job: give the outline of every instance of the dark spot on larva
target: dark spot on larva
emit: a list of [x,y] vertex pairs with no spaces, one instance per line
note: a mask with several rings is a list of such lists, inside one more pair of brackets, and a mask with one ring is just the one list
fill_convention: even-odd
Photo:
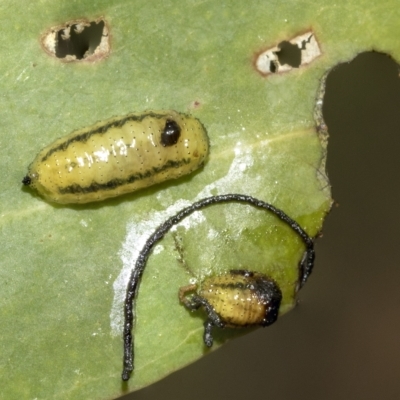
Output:
[[181,133],[181,129],[180,127],[175,121],[171,120],[167,120],[163,131],[161,134],[161,144],[165,147],[175,145],[178,141]]

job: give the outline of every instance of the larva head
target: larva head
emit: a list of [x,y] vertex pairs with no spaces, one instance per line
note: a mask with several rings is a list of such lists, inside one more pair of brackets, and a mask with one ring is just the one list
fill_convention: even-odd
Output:
[[53,201],[53,194],[45,184],[43,186],[41,178],[40,180],[40,175],[36,168],[39,168],[39,170],[41,166],[36,164],[37,163],[33,163],[29,168],[27,175],[23,178],[22,183],[26,186],[28,186],[33,189],[37,191],[45,198],[51,201]]
[[26,186],[28,186],[32,184],[32,179],[29,175],[29,174],[27,175],[23,178],[22,183]]
[[25,186],[29,186],[33,189],[36,189],[37,191],[37,186],[39,182],[39,175],[33,165],[31,165],[28,170],[28,171],[27,175],[23,178],[22,182]]

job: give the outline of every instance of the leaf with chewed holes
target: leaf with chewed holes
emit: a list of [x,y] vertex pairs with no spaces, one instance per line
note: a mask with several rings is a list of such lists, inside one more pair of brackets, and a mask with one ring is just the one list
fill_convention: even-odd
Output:
[[[197,200],[212,195],[236,192],[254,196],[281,208],[312,236],[317,234],[331,205],[330,186],[325,171],[327,132],[321,116],[323,92],[320,80],[336,63],[351,60],[358,52],[373,48],[400,57],[397,41],[400,26],[395,13],[387,13],[394,2],[309,2],[293,0],[278,2],[253,1],[233,6],[225,2],[172,0],[153,4],[139,0],[82,2],[60,1],[23,2],[4,0],[1,7],[2,51],[0,70],[2,88],[0,130],[2,184],[1,199],[1,260],[0,397],[6,399],[106,399],[149,385],[206,354],[202,338],[204,313],[190,313],[178,302],[178,288],[230,269],[250,269],[273,277],[283,292],[280,316],[294,307],[298,277],[297,266],[305,247],[299,238],[271,214],[239,203],[213,205],[187,218],[155,247],[145,270],[136,307],[135,346],[135,370],[126,386],[121,384],[123,303],[128,278],[141,246],[158,225],[173,214]],[[168,109],[193,115],[206,127],[210,141],[210,155],[204,167],[188,176],[100,203],[75,206],[51,205],[20,184],[37,152],[58,138],[102,120],[132,112]],[[99,20],[106,22],[95,32],[103,36],[96,41],[86,41],[78,59],[69,52],[87,26],[98,27]],[[214,349],[233,337],[252,330],[215,330]],[[286,48],[296,52],[295,68],[283,68]],[[58,58],[57,40],[63,42],[65,59]],[[259,65],[274,70],[269,74],[261,73]]]

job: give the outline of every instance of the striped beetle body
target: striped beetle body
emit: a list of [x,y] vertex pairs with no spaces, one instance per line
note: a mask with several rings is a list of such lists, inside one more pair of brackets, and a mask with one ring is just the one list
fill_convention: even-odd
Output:
[[[210,348],[213,344],[212,328],[215,326],[220,328],[231,327],[235,328],[258,325],[269,326],[277,320],[282,296],[281,290],[274,280],[261,273],[245,270],[231,270],[224,274],[208,277],[201,282],[199,290],[196,285],[191,285],[180,288],[179,295],[180,302],[187,308],[192,311],[203,307],[207,314],[204,333],[204,343]],[[198,291],[190,297],[186,297],[187,293]]]
[[150,111],[143,113],[133,113],[126,116],[113,118],[76,131],[60,139],[41,150],[31,165],[22,183],[35,189],[47,200],[58,203],[85,203],[99,201],[131,192],[171,179],[175,179],[190,173],[203,165],[208,154],[209,146],[206,130],[198,119],[173,111]]
[[235,327],[239,327],[255,325],[267,326],[274,322],[277,318],[282,295],[280,290],[276,283],[270,278],[260,273],[244,270],[231,270],[227,273],[206,278],[201,284],[198,295],[207,301],[224,322],[226,326]]

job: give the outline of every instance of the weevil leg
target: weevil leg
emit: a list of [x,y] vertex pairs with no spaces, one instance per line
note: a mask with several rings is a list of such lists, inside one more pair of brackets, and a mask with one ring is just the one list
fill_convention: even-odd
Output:
[[215,311],[208,301],[202,297],[195,294],[188,299],[185,294],[196,289],[196,285],[190,285],[180,288],[179,295],[180,302],[188,309],[191,311],[195,311],[201,307],[203,307],[207,314],[207,319],[204,324],[204,333],[203,338],[204,342],[207,347],[212,347],[213,343],[212,329],[215,325],[220,328],[224,328],[225,324],[220,317]]
[[180,287],[179,292],[179,299],[180,303],[184,305],[186,308],[192,311],[196,310],[201,307],[202,303],[194,301],[193,298],[194,296],[187,297],[187,293],[193,292],[197,289],[197,285],[196,284],[192,284],[182,287]]
[[204,333],[203,338],[204,342],[207,347],[212,347],[213,343],[212,329],[214,325],[214,324],[211,319],[207,319],[204,323]]
[[202,297],[197,295],[193,295],[192,299],[196,304],[200,304],[206,312],[208,317],[204,324],[204,333],[203,338],[204,342],[207,347],[212,347],[213,343],[212,328],[215,326],[219,328],[224,328],[225,324],[221,318],[208,301]]

